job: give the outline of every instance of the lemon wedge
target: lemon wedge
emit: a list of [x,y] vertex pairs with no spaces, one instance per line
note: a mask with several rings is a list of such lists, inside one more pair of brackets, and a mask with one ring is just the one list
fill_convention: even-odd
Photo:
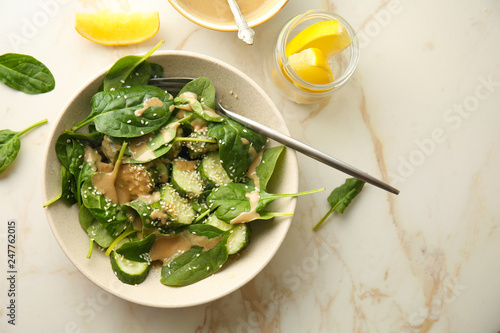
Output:
[[348,33],[342,24],[336,20],[328,20],[314,23],[303,30],[290,41],[286,46],[286,56],[288,57],[293,54],[309,48],[316,48],[321,50],[327,58],[328,58],[340,52],[350,45],[352,41]]
[[320,49],[314,48],[309,48],[297,53],[293,54],[288,57],[288,63],[293,70],[299,77],[308,82],[315,84],[326,84],[332,82],[332,71],[324,53]]
[[151,12],[136,12],[132,13],[112,12],[109,10],[102,10],[95,13],[77,13],[75,16],[75,28],[80,35],[94,42],[104,45],[125,45],[139,43],[152,37],[158,32],[160,23],[159,19],[159,15],[157,11]]

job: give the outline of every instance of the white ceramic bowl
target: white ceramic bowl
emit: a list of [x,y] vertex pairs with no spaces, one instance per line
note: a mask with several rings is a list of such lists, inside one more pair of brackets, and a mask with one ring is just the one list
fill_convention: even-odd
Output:
[[[88,234],[79,226],[77,205],[70,207],[61,201],[46,208],[47,218],[57,241],[71,262],[89,279],[104,290],[129,301],[148,306],[170,308],[193,306],[215,300],[238,289],[258,274],[274,256],[286,235],[291,222],[291,217],[283,217],[269,221],[257,221],[252,223],[252,237],[249,246],[238,256],[228,261],[219,272],[197,283],[183,287],[170,287],[160,284],[160,269],[152,269],[145,282],[137,286],[123,284],[113,274],[109,259],[102,251],[94,250],[91,260],[86,258],[89,242]],[[246,75],[234,68],[220,61],[203,55],[179,51],[158,51],[148,60],[161,64],[165,70],[165,76],[183,76],[194,77],[205,76],[211,79],[223,104],[233,110],[287,134],[288,130],[281,115],[265,92]],[[45,202],[59,193],[61,187],[60,172],[61,166],[55,152],[55,142],[60,133],[85,118],[90,111],[90,100],[98,88],[107,70],[105,68],[83,86],[69,101],[54,124],[50,134],[46,150],[43,173],[43,198]],[[283,160],[270,184],[272,193],[295,193],[298,189],[298,171],[295,153],[288,148]],[[292,213],[295,209],[295,199],[280,199],[274,203],[273,210]]]
[[[178,12],[191,21],[201,26],[218,31],[237,31],[238,29],[233,19],[226,21],[215,20],[213,17],[205,15],[199,9],[190,7],[180,0],[168,0],[171,4]],[[279,12],[286,4],[289,0],[268,0],[265,4],[249,16],[245,14],[245,19],[250,27],[254,27],[267,21]],[[209,4],[210,0],[205,2]]]

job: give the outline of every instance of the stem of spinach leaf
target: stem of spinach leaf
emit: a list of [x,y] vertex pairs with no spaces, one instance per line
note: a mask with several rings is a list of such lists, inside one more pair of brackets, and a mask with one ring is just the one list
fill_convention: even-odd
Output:
[[43,208],[47,207],[54,203],[60,199],[61,199],[62,195],[62,190],[61,190],[58,195],[57,195],[51,199],[43,205]]
[[116,175],[117,174],[122,163],[123,157],[126,150],[126,148],[128,144],[129,143],[125,141],[122,145],[121,149],[120,150],[118,158],[113,170],[113,173],[114,171]]
[[294,197],[311,194],[323,191],[325,190],[325,188],[322,188],[318,189],[301,192],[288,194],[269,194],[265,196],[265,199],[275,199],[287,197]]
[[119,235],[111,244],[108,248],[105,253],[106,256],[109,256],[112,251],[117,244],[126,237],[132,234],[137,232],[137,230],[128,230],[130,231],[126,231]]
[[218,142],[214,139],[193,138],[183,137],[177,137],[173,139],[176,142],[199,142],[212,143],[216,143]]
[[48,122],[48,120],[46,119],[44,119],[40,121],[19,132],[17,134],[18,138],[19,137],[33,129],[39,126]]
[[209,209],[207,210],[198,216],[193,222],[193,224],[197,223],[198,222],[211,212],[211,210]]
[[313,228],[314,231],[318,230],[318,229],[328,217],[332,212],[336,210],[336,209],[340,203],[341,202],[339,202],[330,209],[325,215]]
[[90,259],[93,252],[93,248],[94,240],[91,238],[90,237],[89,250],[87,256],[88,259]]

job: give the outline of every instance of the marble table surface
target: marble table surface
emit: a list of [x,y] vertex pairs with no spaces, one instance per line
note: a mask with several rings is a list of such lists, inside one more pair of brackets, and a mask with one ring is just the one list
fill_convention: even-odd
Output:
[[[388,0],[374,1],[291,0],[278,15],[257,28],[255,44],[249,47],[237,39],[236,33],[217,32],[197,26],[177,13],[166,0],[78,0],[3,1],[0,7],[0,54],[11,52],[30,54],[45,63],[56,77],[56,89],[48,94],[29,96],[0,85],[0,129],[20,130],[45,117],[49,123],[22,137],[22,150],[13,165],[0,176],[0,332],[375,332],[498,332],[500,328],[500,206],[498,202],[500,159],[500,2],[493,0],[458,2],[449,0],[431,1]],[[300,171],[300,190],[327,187],[327,192],[299,198],[291,229],[277,254],[261,273],[242,288],[212,303],[180,309],[158,309],[133,304],[102,291],[75,269],[59,247],[46,220],[41,194],[41,170],[43,155],[51,125],[71,95],[95,73],[125,55],[144,53],[161,39],[167,40],[161,49],[187,50],[207,54],[239,68],[265,89],[283,115],[293,136],[396,186],[402,192],[396,197],[368,184],[343,215],[334,214],[317,233],[311,229],[329,208],[326,198],[330,190],[343,183],[348,176],[301,155],[298,159]],[[359,66],[351,81],[330,99],[317,105],[297,105],[284,98],[274,85],[270,75],[270,55],[280,28],[292,17],[313,8],[330,9],[346,18],[358,33],[361,51]],[[82,38],[74,29],[74,13],[107,8],[126,11],[159,10],[161,22],[160,32],[148,42],[126,47],[104,47]],[[17,258],[15,326],[10,323],[7,245],[10,221],[15,221]]]

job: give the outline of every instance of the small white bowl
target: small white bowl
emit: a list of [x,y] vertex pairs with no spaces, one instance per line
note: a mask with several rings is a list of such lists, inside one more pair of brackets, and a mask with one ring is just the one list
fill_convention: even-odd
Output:
[[[218,31],[237,31],[238,27],[233,19],[225,21],[216,20],[212,17],[203,14],[199,9],[193,8],[187,5],[183,1],[177,0],[168,0],[171,4],[178,12],[191,21],[201,26]],[[263,7],[258,9],[251,16],[245,15],[245,19],[250,27],[254,27],[267,21],[279,12],[286,4],[289,0],[269,0]],[[214,6],[210,1],[204,1],[207,5]]]
[[[160,284],[160,269],[155,267],[141,285],[133,286],[121,283],[112,272],[109,258],[101,251],[94,250],[91,259],[86,259],[89,243],[89,236],[79,225],[77,204],[71,207],[60,201],[46,208],[47,218],[58,243],[71,262],[89,279],[103,289],[126,300],[143,305],[166,308],[177,308],[197,305],[212,301],[235,291],[256,276],[273,257],[287,234],[292,218],[283,217],[268,221],[252,221],[252,235],[250,244],[240,255],[228,261],[219,272],[197,283],[183,287],[171,287]],[[178,51],[158,51],[148,60],[163,65],[166,76],[207,77],[211,79],[223,104],[233,110],[282,132],[288,134],[288,130],[281,115],[271,100],[261,88],[247,76],[238,70],[216,59],[193,53]],[[59,193],[61,188],[60,171],[61,166],[55,152],[55,143],[59,134],[85,118],[90,111],[90,100],[97,91],[108,68],[88,81],[69,101],[57,119],[51,131],[46,149],[42,179],[43,198],[45,202]],[[298,169],[295,153],[288,148],[271,184],[271,193],[295,193],[298,189]],[[273,211],[295,212],[295,199],[280,199],[273,204]]]

